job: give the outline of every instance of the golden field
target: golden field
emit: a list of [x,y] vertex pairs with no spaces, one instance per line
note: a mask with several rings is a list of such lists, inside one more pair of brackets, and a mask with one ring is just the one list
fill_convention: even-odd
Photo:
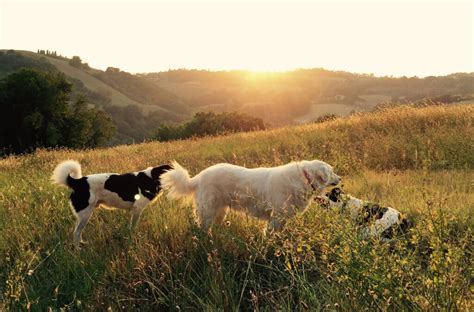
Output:
[[[0,160],[0,310],[118,310],[325,310],[330,311],[347,310],[472,310],[473,236],[474,212],[474,105],[441,105],[421,108],[403,106],[317,124],[167,143],[156,142],[94,150],[38,150],[33,154],[8,157]],[[211,164],[226,162],[249,167],[281,165],[290,161],[316,158],[331,163],[344,180],[344,189],[355,196],[394,207],[413,219],[415,226],[409,235],[389,244],[360,239],[356,226],[343,216],[328,212],[313,204],[307,213],[292,220],[283,231],[274,235],[264,236],[261,229],[264,225],[249,217],[231,214],[226,225],[215,227],[211,238],[193,223],[191,207],[168,201],[163,196],[146,209],[134,236],[128,232],[128,214],[123,211],[97,210],[83,234],[89,245],[77,251],[72,247],[72,232],[75,221],[67,204],[69,190],[49,184],[49,177],[55,165],[64,159],[77,159],[82,165],[83,174],[102,172],[129,172],[177,160],[194,175]]]

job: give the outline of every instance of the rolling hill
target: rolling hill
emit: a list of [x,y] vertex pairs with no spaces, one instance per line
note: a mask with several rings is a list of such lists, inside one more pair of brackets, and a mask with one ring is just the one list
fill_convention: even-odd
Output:
[[157,73],[131,74],[110,66],[104,71],[91,68],[78,57],[69,59],[50,52],[41,51],[37,53],[26,51],[0,50],[0,79],[24,66],[64,73],[73,86],[73,101],[81,94],[85,95],[87,102],[102,109],[108,113],[117,125],[118,133],[108,145],[138,142],[151,138],[158,127],[167,124],[176,125],[191,119],[196,112],[203,111],[226,112],[239,112],[262,118],[268,127],[307,123],[329,114],[344,116],[357,112],[371,111],[380,104],[417,102],[432,98],[441,98],[436,102],[447,102],[472,101],[474,92],[474,73],[459,73],[446,76],[421,78],[413,77],[376,77],[369,75],[319,69],[303,69],[287,72],[259,73],[244,71],[223,71],[213,72],[201,70],[173,70]]

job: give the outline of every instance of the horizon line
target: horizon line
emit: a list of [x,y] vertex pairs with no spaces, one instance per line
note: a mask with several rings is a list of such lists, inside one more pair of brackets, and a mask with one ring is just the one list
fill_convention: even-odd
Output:
[[[196,67],[192,68],[186,67],[170,67],[166,69],[162,69],[155,71],[133,71],[123,70],[122,68],[114,66],[106,66],[105,69],[100,68],[88,65],[93,69],[104,71],[110,67],[119,69],[120,71],[129,73],[133,75],[141,75],[162,73],[181,70],[194,71],[204,71],[216,73],[221,72],[242,72],[268,74],[282,74],[289,73],[301,70],[322,70],[330,72],[337,72],[371,77],[376,78],[416,78],[423,79],[429,77],[442,77],[459,74],[474,74],[474,71],[459,71],[441,74],[415,75],[402,74],[404,75],[388,74],[382,75],[369,72],[358,72],[340,69],[332,69],[325,67],[318,66],[312,67],[297,67],[289,69],[273,69],[265,70],[245,68],[212,68]],[[77,56],[82,57],[79,55],[67,56],[59,53],[55,50],[41,49],[37,49],[37,51],[7,48],[0,48],[0,51],[7,51],[11,50],[19,52],[27,52],[48,57],[54,57],[54,56],[38,53],[39,50],[58,53],[56,56],[68,59],[72,59],[72,57]],[[89,62],[81,58],[82,62],[89,64]]]

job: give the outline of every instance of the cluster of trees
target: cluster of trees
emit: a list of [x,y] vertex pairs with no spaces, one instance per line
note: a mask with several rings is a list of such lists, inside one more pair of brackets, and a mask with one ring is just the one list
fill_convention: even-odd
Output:
[[26,56],[13,50],[8,50],[4,51],[0,51],[0,78],[2,78],[13,72],[17,71],[20,68],[35,68],[43,70],[50,71],[54,69],[54,66],[47,61],[46,58],[42,57],[37,59]]
[[239,132],[243,132],[266,129],[262,119],[234,112],[231,113],[227,112],[222,113],[206,112],[200,112],[195,114],[192,120],[180,126],[175,127],[169,126],[162,126],[156,131],[155,139],[162,141],[167,141],[195,137],[199,137],[215,135],[226,133]]
[[71,66],[85,70],[89,70],[91,69],[88,63],[83,63],[80,57],[78,56],[73,56],[69,61],[69,63]]
[[0,81],[0,150],[2,154],[29,152],[38,147],[67,147],[76,148],[93,147],[105,144],[115,132],[115,128],[113,122],[103,111],[88,107],[84,98],[79,98],[72,104],[69,100],[72,86],[61,73],[54,73],[31,69],[21,69]]
[[37,52],[37,54],[40,54],[49,56],[54,57],[59,57],[57,56],[61,57],[62,56],[58,55],[56,51],[44,50],[38,49]]

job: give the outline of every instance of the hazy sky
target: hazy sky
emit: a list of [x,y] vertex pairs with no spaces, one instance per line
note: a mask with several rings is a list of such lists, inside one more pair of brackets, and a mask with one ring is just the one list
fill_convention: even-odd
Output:
[[49,49],[70,57],[77,54],[93,67],[104,69],[108,66],[114,66],[130,72],[148,72],[179,68],[278,70],[315,67],[381,75],[416,75],[421,76],[474,71],[474,45],[473,30],[474,0],[466,1],[451,0],[443,1],[414,0],[410,1],[379,0],[375,1],[306,1],[290,0],[272,1],[268,0],[252,1],[223,0],[217,1],[160,1],[124,0],[120,1],[102,0],[89,1],[69,0],[0,0],[0,47],[26,50]]

